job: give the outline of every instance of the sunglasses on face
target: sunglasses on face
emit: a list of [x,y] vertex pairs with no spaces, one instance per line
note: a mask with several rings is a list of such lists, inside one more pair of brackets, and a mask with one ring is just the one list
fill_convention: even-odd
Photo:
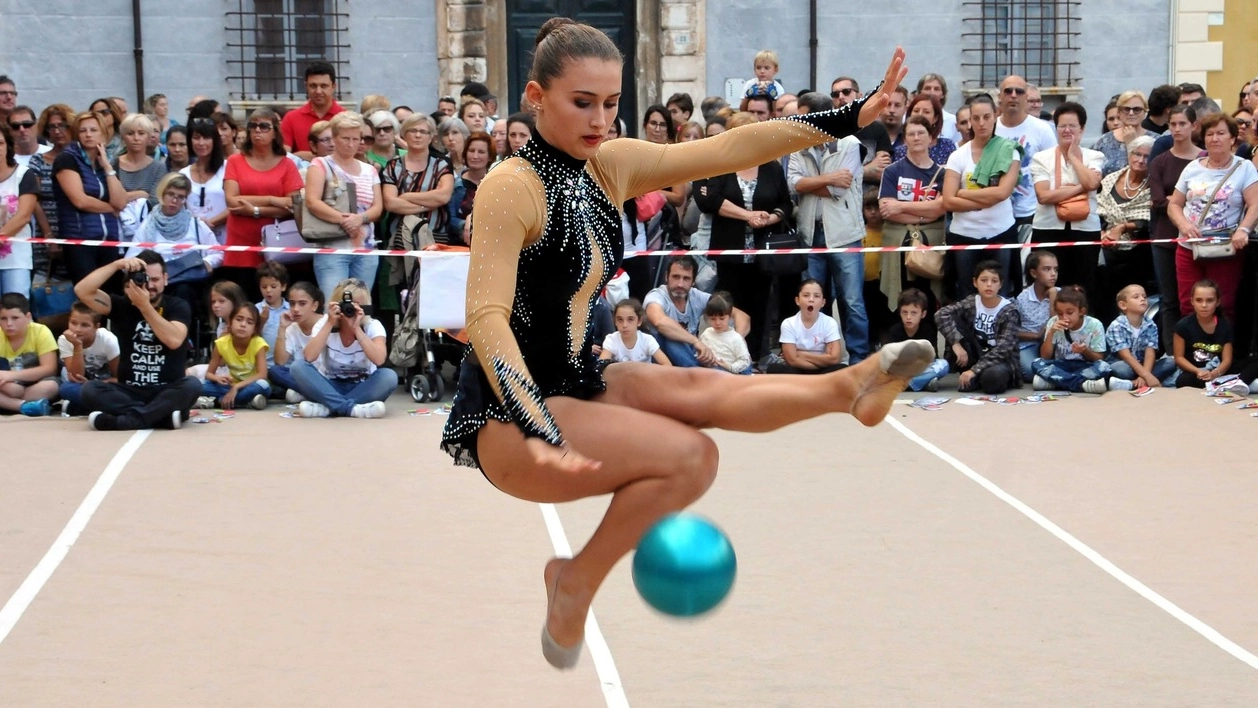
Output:
[[1119,108],[1120,112],[1131,115],[1137,115],[1145,112],[1145,108],[1138,106],[1132,107],[1124,106]]
[[831,98],[837,98],[851,95],[857,92],[852,88],[841,88],[843,89],[838,89],[831,92]]
[[1253,124],[1253,121],[1249,119],[1237,119],[1238,126],[1244,127],[1248,127]]
[[12,130],[32,129],[37,124],[33,121],[20,121],[18,122],[13,122],[7,123]]
[[246,125],[246,128],[250,131],[269,132],[273,130],[273,126],[269,123],[261,123],[251,122]]
[[1002,94],[1007,95],[1017,95],[1019,96],[1024,95],[1028,92],[1026,88],[1018,87],[1007,87],[1002,90]]

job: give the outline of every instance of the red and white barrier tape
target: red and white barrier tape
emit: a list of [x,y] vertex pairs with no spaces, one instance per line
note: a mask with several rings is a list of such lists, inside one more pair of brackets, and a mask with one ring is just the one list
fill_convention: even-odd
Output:
[[[53,244],[96,247],[149,248],[168,248],[176,252],[197,250],[233,253],[256,253],[334,255],[437,257],[466,256],[467,251],[421,251],[300,247],[289,247],[155,243],[49,238],[33,238],[21,240],[0,238],[0,243],[13,242]],[[975,251],[1099,246],[1099,241],[1060,241],[1055,242],[980,244],[965,245],[864,247],[860,246],[832,248],[690,250],[660,250],[625,253],[626,258],[642,256],[675,256],[690,255],[723,256],[849,253],[882,253],[920,251]],[[1122,242],[1130,245],[1147,244],[1188,243],[1206,239],[1145,239]]]

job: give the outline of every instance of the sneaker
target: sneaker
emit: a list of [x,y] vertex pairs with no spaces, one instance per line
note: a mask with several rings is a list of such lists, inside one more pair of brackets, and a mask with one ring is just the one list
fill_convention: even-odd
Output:
[[1108,386],[1108,390],[1113,391],[1130,391],[1134,389],[1134,385],[1132,381],[1122,379],[1115,377],[1110,379]]
[[36,400],[23,402],[20,407],[20,414],[30,417],[39,417],[48,416],[51,412],[51,405],[49,401],[45,399]]
[[930,392],[938,392],[938,377],[929,380],[925,385],[924,390]]
[[215,398],[210,396],[199,396],[196,403],[196,408],[205,409],[211,409],[215,408],[217,402]]
[[251,400],[249,404],[252,409],[259,410],[265,410],[268,404],[267,396],[263,394],[257,394]]
[[1033,390],[1040,391],[1049,391],[1055,388],[1054,384],[1046,379],[1036,374],[1033,379]]
[[378,401],[368,403],[355,405],[351,411],[351,416],[357,418],[368,418],[372,419],[384,417],[387,411],[385,403]]
[[304,401],[299,404],[298,411],[299,415],[304,418],[325,418],[330,416],[331,412],[325,405],[310,401]]
[[183,420],[183,414],[179,411],[173,411],[170,416],[171,430],[177,430],[181,428]]
[[1108,389],[1107,385],[1104,379],[1098,379],[1094,380],[1088,380],[1083,382],[1082,387],[1083,392],[1097,395],[1105,393]]
[[286,402],[290,404],[297,404],[306,400],[296,389],[289,389],[286,391],[285,398]]
[[118,429],[117,424],[116,417],[101,411],[96,411],[89,414],[88,419],[89,426],[93,429],[99,431],[110,431]]

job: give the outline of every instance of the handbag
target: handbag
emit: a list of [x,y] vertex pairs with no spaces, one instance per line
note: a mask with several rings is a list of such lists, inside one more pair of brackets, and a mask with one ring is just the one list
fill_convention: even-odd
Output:
[[[807,254],[757,254],[756,262],[762,272],[773,276],[798,275],[808,268]],[[772,232],[755,236],[756,248],[764,250],[779,250],[804,248],[805,246],[794,228],[788,227],[778,232]]]
[[[298,229],[301,236],[307,243],[320,243],[345,240],[349,238],[339,224],[325,221],[311,213],[309,209],[308,196],[303,191],[294,207]],[[324,203],[342,213],[355,213],[357,209],[356,184],[350,180],[342,179],[338,171],[325,156],[323,164],[325,175],[322,197]]]
[[930,280],[942,280],[944,273],[944,251],[930,250],[930,245],[917,225],[909,225],[902,245],[916,250],[905,252],[904,258],[905,268],[913,275]]
[[188,250],[173,258],[165,260],[168,284],[173,284],[189,282],[198,282],[208,279],[210,273],[206,270],[203,253],[198,250]]
[[[294,219],[280,220],[262,227],[262,245],[266,247],[297,248],[305,248],[309,245],[303,238]],[[288,253],[264,252],[265,261],[277,262],[286,265],[306,263],[312,260],[312,254],[304,253]]]
[[58,331],[57,324],[63,329],[72,305],[76,302],[77,298],[74,292],[74,286],[72,281],[56,278],[52,274],[54,262],[50,259],[47,270],[32,282],[30,303],[32,317],[36,321]]
[[[1201,231],[1201,236],[1205,241],[1189,243],[1194,260],[1209,260],[1227,258],[1235,256],[1235,249],[1230,241],[1236,227],[1229,228],[1206,230]],[[1234,162],[1231,168],[1212,190],[1203,209],[1200,213],[1197,220],[1198,226],[1203,223],[1208,212],[1213,205],[1218,192],[1243,162],[1238,160]]]
[[[1069,223],[1082,221],[1088,218],[1091,210],[1089,194],[1085,193],[1063,200],[1055,205],[1055,212],[1058,219]],[[1060,153],[1057,153],[1055,168],[1055,186],[1061,187],[1061,168],[1063,160]]]

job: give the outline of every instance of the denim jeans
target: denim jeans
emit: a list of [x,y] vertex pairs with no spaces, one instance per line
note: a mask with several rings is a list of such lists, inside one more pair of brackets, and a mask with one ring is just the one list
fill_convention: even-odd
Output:
[[941,377],[947,374],[949,370],[949,365],[947,361],[943,359],[934,359],[923,373],[910,380],[909,385],[909,389],[913,391],[922,391],[931,380]]
[[[1164,385],[1168,385],[1173,381],[1178,369],[1173,357],[1163,356],[1156,359],[1150,369],[1155,378]],[[1138,377],[1130,365],[1120,359],[1114,359],[1109,362],[1111,369],[1111,375],[1115,378],[1131,381]]]
[[314,255],[312,264],[318,287],[322,290],[326,297],[330,297],[337,284],[348,278],[356,278],[364,282],[369,290],[373,287],[379,263],[378,257],[357,255]]
[[656,337],[660,347],[673,366],[684,367],[703,367],[697,360],[694,345],[669,339],[658,333]]
[[[270,385],[267,380],[263,379],[249,384],[238,391],[235,398],[236,407],[247,405],[256,395],[270,396]],[[202,385],[203,395],[212,397],[217,401],[229,392],[231,387],[205,380]]]
[[[842,299],[843,314],[841,324],[851,364],[856,364],[870,355],[869,324],[863,295],[864,281],[864,253],[829,253],[809,255],[807,276],[823,284],[832,283],[838,297]],[[814,231],[812,247],[817,248],[826,248],[825,232],[818,226]]]
[[268,376],[272,384],[276,387],[283,389],[297,389],[296,383],[292,376],[288,365],[273,365],[268,368]]
[[326,379],[311,363],[299,359],[290,367],[289,372],[295,383],[297,391],[308,400],[323,404],[336,416],[349,416],[355,405],[377,401],[383,402],[397,389],[398,381],[397,374],[390,368],[379,368],[367,378],[356,382]]
[[19,268],[15,269],[0,269],[0,294],[17,293],[29,298],[31,293],[32,278],[30,269]]
[[1039,358],[1035,360],[1032,367],[1036,375],[1051,382],[1059,389],[1075,392],[1081,392],[1084,381],[1103,379],[1110,373],[1110,366],[1103,360],[1092,362],[1084,360],[1060,360]]
[[1035,360],[1039,358],[1040,344],[1031,342],[1022,342],[1019,346],[1020,365],[1022,377],[1024,381],[1031,381],[1034,373],[1032,368]]

